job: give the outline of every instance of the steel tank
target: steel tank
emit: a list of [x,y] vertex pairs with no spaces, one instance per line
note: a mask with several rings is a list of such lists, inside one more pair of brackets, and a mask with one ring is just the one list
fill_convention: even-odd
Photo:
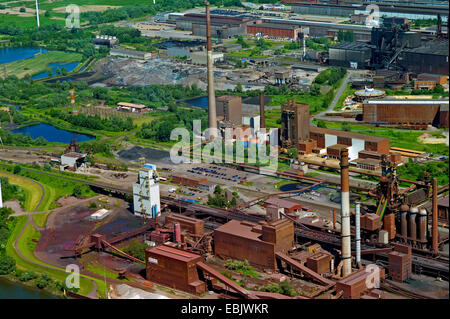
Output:
[[417,239],[417,231],[416,218],[419,211],[417,207],[412,207],[410,210],[409,221],[409,225],[408,229],[409,233],[409,238],[414,241],[418,240]]
[[407,219],[408,215],[409,207],[408,205],[402,205],[400,208],[401,212],[400,216],[400,220],[401,236],[406,239],[408,236],[408,224]]
[[419,214],[419,218],[418,227],[417,232],[418,230],[418,240],[422,242],[425,242],[427,239],[427,211],[425,208],[421,208]]

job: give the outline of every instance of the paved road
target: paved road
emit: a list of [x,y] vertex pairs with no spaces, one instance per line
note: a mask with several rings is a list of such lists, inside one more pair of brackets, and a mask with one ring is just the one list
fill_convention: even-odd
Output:
[[341,96],[344,92],[352,76],[352,71],[348,70],[347,73],[342,82],[332,101],[327,109],[317,114],[312,118],[311,117],[311,125],[315,125],[312,121],[315,117],[317,119],[321,119],[326,116],[324,115],[327,113],[333,111],[334,108],[337,104]]

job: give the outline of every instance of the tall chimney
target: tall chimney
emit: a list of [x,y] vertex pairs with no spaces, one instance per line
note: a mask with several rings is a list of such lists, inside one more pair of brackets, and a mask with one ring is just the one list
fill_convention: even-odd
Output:
[[260,127],[261,129],[266,127],[265,118],[265,109],[264,94],[265,93],[261,92],[259,97],[260,105]]
[[[206,26],[207,48],[207,67],[208,89],[208,108],[209,128],[215,131],[217,129],[216,110],[214,82],[213,67],[212,47],[211,32],[211,28],[210,13],[209,2],[205,0],[206,10]],[[217,132],[210,132],[208,139],[210,140],[214,138]]]
[[439,237],[438,228],[438,210],[437,189],[438,187],[436,178],[433,178],[432,183],[432,249],[433,253],[437,254],[439,253],[438,248]]
[[357,203],[355,209],[355,230],[356,234],[355,238],[356,244],[356,263],[358,266],[361,261],[361,246],[360,227],[360,203]]
[[342,149],[340,153],[341,161],[340,165],[341,171],[341,230],[342,248],[341,250],[343,266],[342,273],[342,277],[345,277],[351,274],[352,267],[351,266],[351,252],[350,217],[349,187],[349,172],[348,153],[348,149]]

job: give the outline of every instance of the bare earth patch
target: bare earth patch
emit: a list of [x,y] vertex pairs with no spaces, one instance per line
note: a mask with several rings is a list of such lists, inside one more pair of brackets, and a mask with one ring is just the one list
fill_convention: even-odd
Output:
[[[0,9],[0,14],[9,14],[16,15],[24,17],[30,17],[35,16],[35,9],[27,8],[26,7],[26,12],[20,12],[20,7],[17,7],[13,8],[9,8],[1,10]],[[45,13],[45,10],[40,10],[40,13]]]
[[[101,5],[86,5],[82,6],[79,6],[80,10],[80,12],[97,11],[101,12],[106,10],[111,9],[121,8],[123,6],[119,6]],[[66,12],[66,8],[65,6],[63,7],[58,7],[53,9],[54,12],[60,13],[64,13]]]
[[418,137],[419,142],[423,143],[424,144],[442,144],[446,143],[446,138],[444,137],[435,137],[428,133],[425,133]]

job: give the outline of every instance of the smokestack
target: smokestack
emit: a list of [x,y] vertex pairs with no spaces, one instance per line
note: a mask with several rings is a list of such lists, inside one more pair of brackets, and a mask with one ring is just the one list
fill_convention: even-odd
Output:
[[266,127],[265,122],[265,109],[264,94],[265,93],[261,92],[259,97],[260,105],[260,127],[261,129]]
[[438,228],[438,210],[437,189],[438,187],[436,178],[433,178],[432,183],[432,247],[433,253],[437,254],[439,253],[438,248],[439,237]]
[[181,231],[180,224],[178,223],[174,223],[174,232],[175,242],[180,243],[181,241]]
[[[216,113],[215,92],[214,88],[213,65],[212,48],[211,31],[210,10],[208,1],[205,1],[206,9],[206,26],[207,48],[207,67],[208,89],[208,107],[209,129],[216,131],[217,127]],[[214,138],[217,132],[210,132],[208,139],[210,140]]]
[[341,171],[341,227],[342,249],[342,259],[343,265],[342,276],[345,277],[351,274],[351,252],[350,217],[349,187],[349,172],[348,153],[348,149],[342,149],[340,153],[341,161],[340,165]]
[[356,263],[358,266],[361,261],[361,246],[360,227],[360,205],[361,204],[357,203],[355,209],[355,228],[356,234],[355,238],[356,244]]
[[409,222],[409,236],[410,238],[414,243],[417,239],[417,232],[416,217],[419,212],[418,208],[416,207],[411,207],[410,211]]

